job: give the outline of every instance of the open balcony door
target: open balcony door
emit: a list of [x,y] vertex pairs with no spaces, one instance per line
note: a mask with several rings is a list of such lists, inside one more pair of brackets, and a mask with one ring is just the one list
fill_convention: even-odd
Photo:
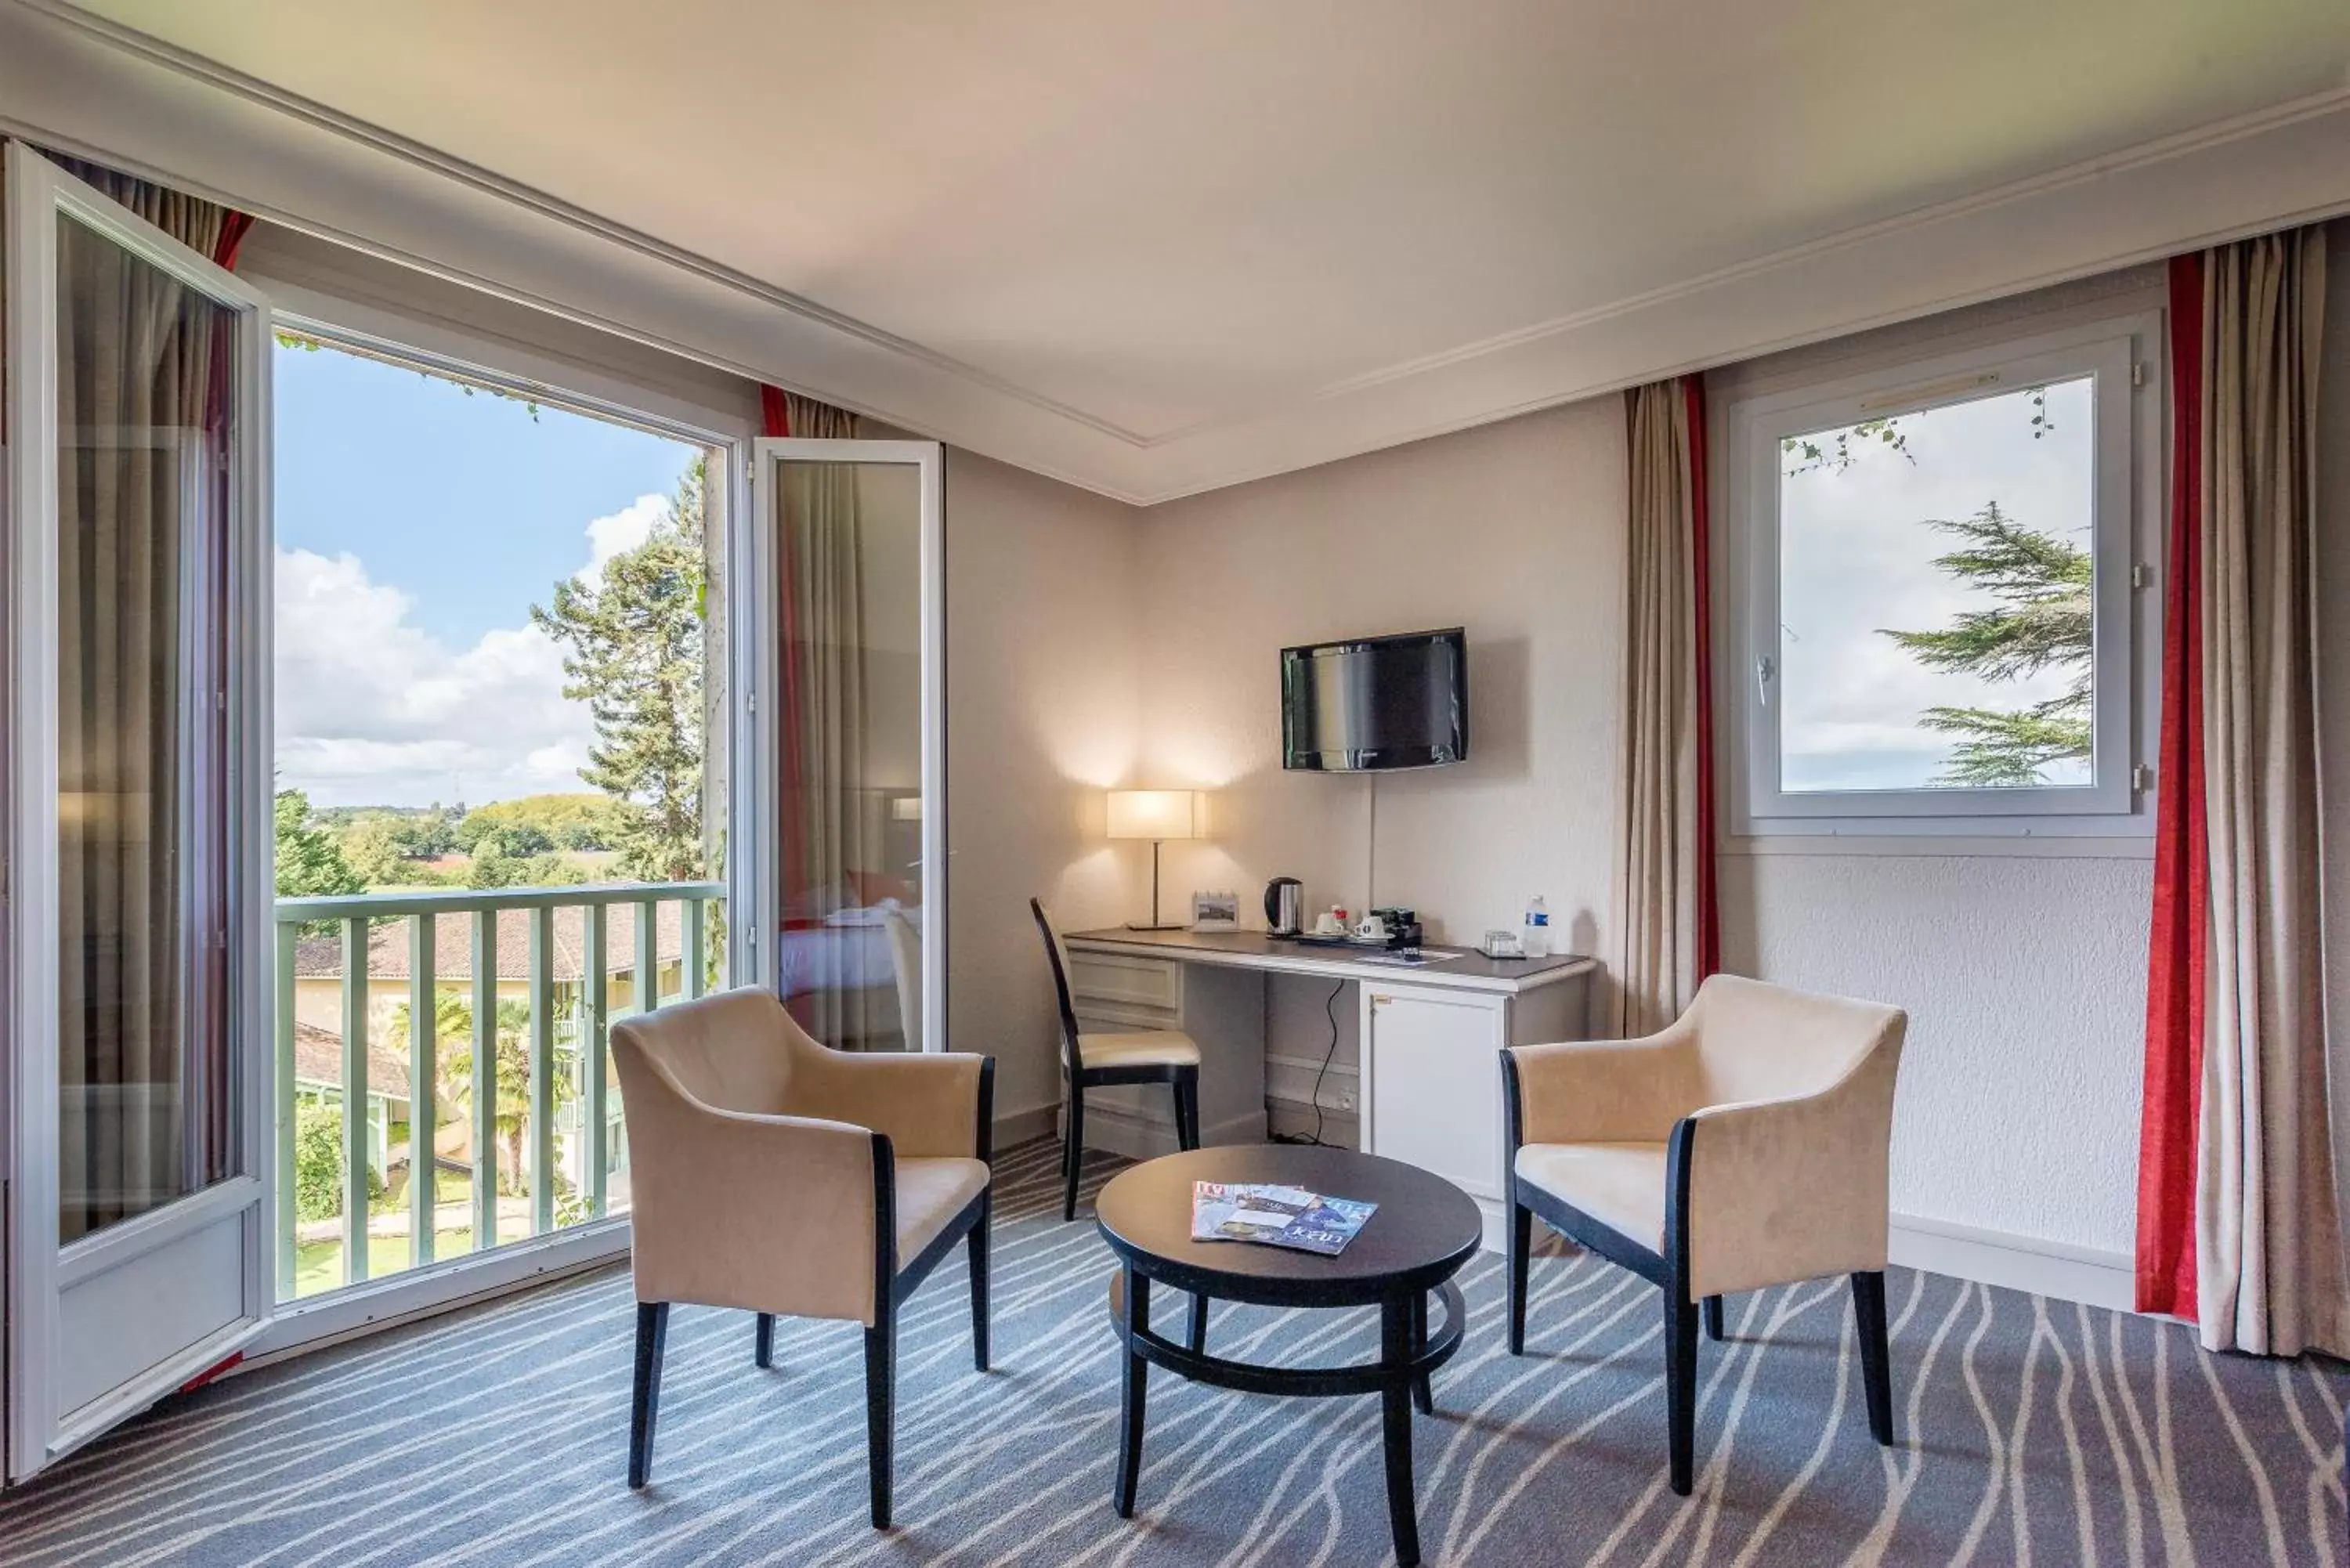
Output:
[[6,147],[7,410],[5,943],[0,943],[6,1232],[5,1474],[20,1480],[234,1354],[264,1325],[271,1307],[271,1044],[266,942],[272,884],[269,772],[268,303],[237,279],[18,143]]
[[943,458],[935,441],[764,438],[753,445],[753,574],[761,594],[754,689],[756,777],[736,832],[754,855],[759,910],[748,971],[775,988],[799,1023],[822,1043],[843,1050],[947,1050]]

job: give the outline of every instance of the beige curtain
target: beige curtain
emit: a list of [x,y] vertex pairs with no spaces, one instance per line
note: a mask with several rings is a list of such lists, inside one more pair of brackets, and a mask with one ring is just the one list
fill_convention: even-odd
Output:
[[[227,312],[94,232],[68,220],[59,234],[58,734],[61,1154],[61,1239],[68,1241],[219,1179],[226,1162],[225,984],[219,956],[203,940],[224,895],[224,739],[207,701],[222,655],[216,605],[224,586],[228,428],[224,357],[231,342]],[[223,209],[104,171],[68,162],[70,171],[203,254],[212,254],[227,216]]]
[[[785,912],[813,919],[865,902],[864,884],[885,868],[868,771],[865,556],[857,470],[847,465],[799,464],[787,470],[779,498],[780,584],[785,634],[784,690],[792,756],[785,770]],[[804,1022],[817,1040],[841,1048],[867,1046],[896,1033],[880,989],[845,986],[827,969],[820,969]],[[786,393],[790,431],[797,439],[855,439],[857,416],[814,400]]]
[[1629,1037],[1652,1033],[1680,1014],[1700,981],[1697,880],[1700,857],[1711,852],[1701,840],[1699,819],[1696,519],[1688,389],[1676,379],[1627,391],[1629,492],[1624,675],[1616,843],[1617,933],[1615,970],[1617,1033]]
[[2205,1346],[2290,1355],[2310,1348],[2350,1353],[2350,1315],[2329,1128],[2324,1012],[2314,587],[2315,422],[2326,262],[2324,230],[2314,226],[2213,249],[2205,258],[2203,502],[2205,753],[2211,918],[2198,1190],[2197,1242],[2199,1327]]

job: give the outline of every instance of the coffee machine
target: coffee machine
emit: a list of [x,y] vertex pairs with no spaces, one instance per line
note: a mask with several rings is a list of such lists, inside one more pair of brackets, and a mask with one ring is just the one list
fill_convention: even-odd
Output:
[[1424,931],[1414,909],[1402,907],[1386,907],[1373,909],[1370,913],[1373,919],[1385,929],[1385,946],[1391,950],[1415,950],[1422,946]]
[[1304,919],[1303,885],[1296,877],[1278,877],[1267,884],[1264,893],[1264,911],[1269,931],[1275,936],[1295,937],[1302,933]]

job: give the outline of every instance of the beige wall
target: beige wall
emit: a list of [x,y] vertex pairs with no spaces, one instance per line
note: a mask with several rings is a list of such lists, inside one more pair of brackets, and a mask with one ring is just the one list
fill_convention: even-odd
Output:
[[[1491,925],[1516,926],[1530,896],[1544,894],[1568,946],[1603,952],[1609,921],[1625,490],[1621,404],[1611,397],[1155,507],[1142,514],[1142,784],[1212,789],[1211,837],[1165,851],[1170,906],[1199,888],[1238,889],[1246,920],[1261,921],[1259,893],[1269,877],[1292,874],[1305,881],[1309,908],[1396,903],[1416,907],[1436,940],[1468,940]],[[1278,650],[1285,644],[1462,625],[1470,644],[1471,758],[1460,766],[1378,777],[1286,773],[1280,768]],[[1275,983],[1269,1003],[1273,1092],[1304,1101],[1331,1042],[1326,986]],[[1354,1023],[1344,996],[1326,1107],[1353,1085]],[[1130,846],[1129,875],[1148,880],[1148,846]]]
[[1103,791],[1131,775],[1137,746],[1140,620],[1137,512],[1120,504],[960,451],[949,451],[947,474],[951,1038],[953,1048],[995,1054],[998,1119],[1058,1104],[1057,1036],[1048,974],[1026,900],[1039,895],[1070,929],[1128,919],[1129,881],[1103,835]]

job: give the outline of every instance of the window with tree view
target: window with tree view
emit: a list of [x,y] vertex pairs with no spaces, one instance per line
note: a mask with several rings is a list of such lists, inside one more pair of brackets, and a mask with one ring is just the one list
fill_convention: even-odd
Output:
[[[602,1033],[611,1020],[722,981],[723,909],[709,888],[723,873],[724,698],[722,452],[646,427],[580,412],[335,341],[285,334],[276,351],[276,867],[280,905],[280,1113],[290,1120],[292,1293],[307,1294],[556,1230],[627,1207],[628,1142]],[[432,1012],[420,1042],[419,997]]]
[[1750,804],[1755,815],[1819,816],[1849,812],[1928,816],[2028,809],[2059,814],[2112,807],[2128,744],[2128,365],[2056,354],[2018,366],[1946,378],[1914,398],[1858,396],[1777,410],[1753,421],[1748,440],[1751,483],[1766,487],[1770,566],[1752,596],[1755,751]]

